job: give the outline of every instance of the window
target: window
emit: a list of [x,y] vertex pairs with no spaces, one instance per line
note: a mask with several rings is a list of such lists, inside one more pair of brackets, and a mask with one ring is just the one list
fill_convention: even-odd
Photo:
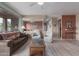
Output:
[[11,19],[7,19],[7,31],[11,31]]
[[3,18],[0,17],[0,32],[4,31],[3,30]]

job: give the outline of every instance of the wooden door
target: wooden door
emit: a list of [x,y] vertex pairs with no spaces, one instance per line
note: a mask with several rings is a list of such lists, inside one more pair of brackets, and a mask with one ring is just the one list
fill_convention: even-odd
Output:
[[62,18],[62,38],[65,39],[75,39],[76,37],[76,16],[74,15],[63,15]]

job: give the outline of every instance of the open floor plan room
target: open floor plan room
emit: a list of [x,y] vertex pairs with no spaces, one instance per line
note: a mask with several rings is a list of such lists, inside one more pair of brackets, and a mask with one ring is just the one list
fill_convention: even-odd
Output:
[[0,56],[79,56],[79,2],[0,2]]

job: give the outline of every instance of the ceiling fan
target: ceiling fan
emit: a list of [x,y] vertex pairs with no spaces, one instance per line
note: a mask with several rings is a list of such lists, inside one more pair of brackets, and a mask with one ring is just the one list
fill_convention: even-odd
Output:
[[44,4],[46,3],[42,2],[38,2],[36,3],[37,2],[30,4],[30,7],[32,7],[36,5],[40,6],[42,10],[43,8],[44,10]]

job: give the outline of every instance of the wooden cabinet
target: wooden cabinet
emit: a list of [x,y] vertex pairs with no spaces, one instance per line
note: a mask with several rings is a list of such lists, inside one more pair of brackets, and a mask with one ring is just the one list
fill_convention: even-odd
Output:
[[75,39],[76,37],[76,16],[74,15],[63,15],[62,18],[62,38],[65,39]]
[[44,56],[45,54],[45,45],[43,41],[39,44],[34,42],[31,43],[30,50],[30,56]]
[[43,56],[44,54],[44,47],[31,47],[30,50],[30,55],[33,56]]

